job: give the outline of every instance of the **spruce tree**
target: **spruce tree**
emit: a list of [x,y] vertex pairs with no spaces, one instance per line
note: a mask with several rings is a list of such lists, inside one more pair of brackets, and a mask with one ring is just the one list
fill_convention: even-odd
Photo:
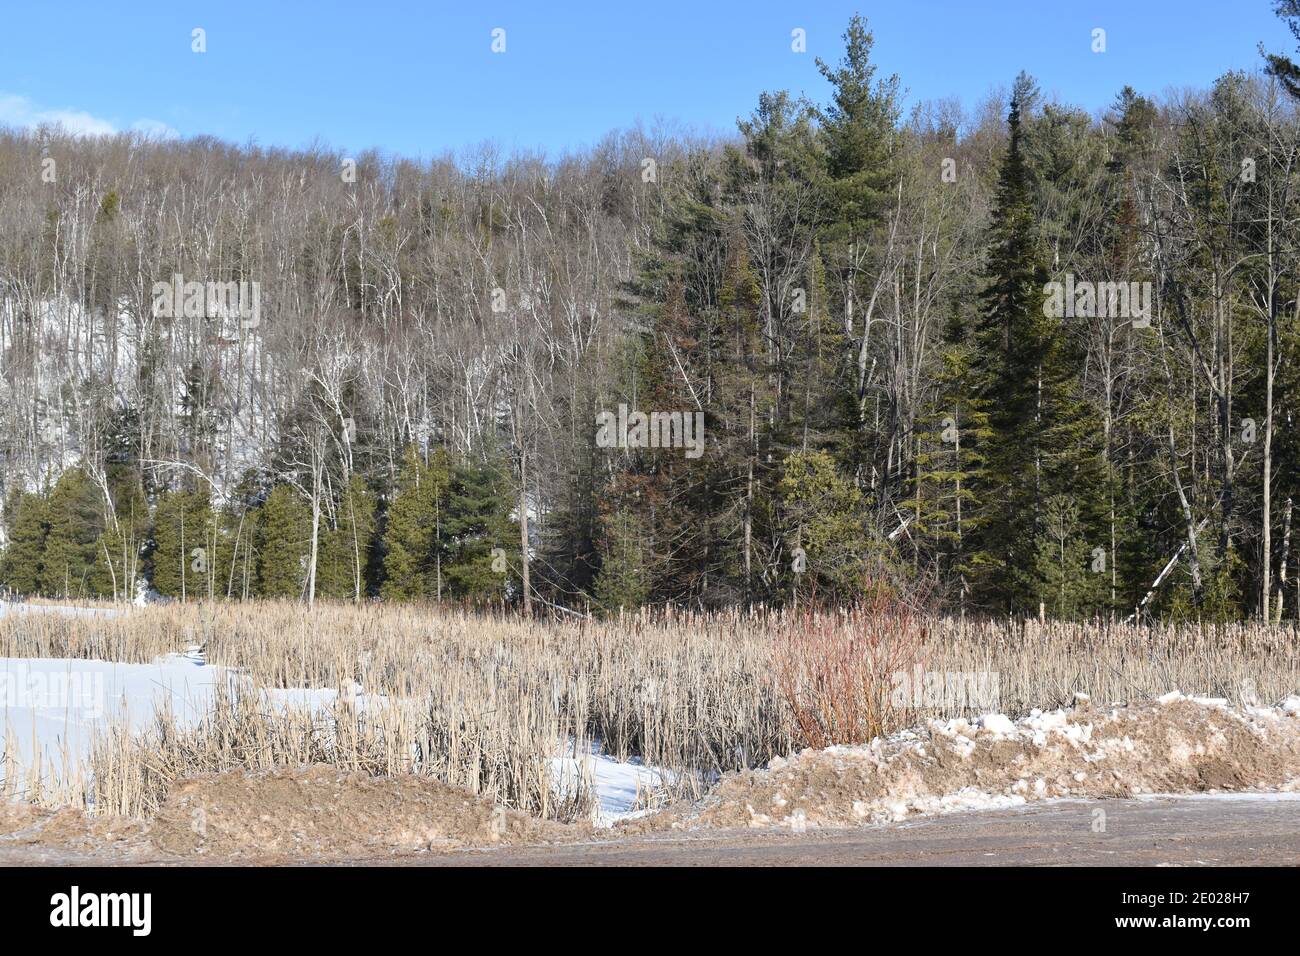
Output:
[[[482,460],[455,465],[441,525],[447,554],[442,570],[447,596],[477,603],[497,602],[505,597],[507,586],[517,590],[519,561],[518,526],[510,519],[514,498],[506,476],[510,473],[502,459],[490,454]],[[498,570],[504,555],[505,571]]]
[[451,468],[445,449],[435,449],[427,464],[412,446],[404,452],[396,491],[388,508],[383,540],[385,551],[383,560],[384,578],[382,593],[387,600],[409,600],[439,597],[444,583],[445,537],[443,514],[451,481]]
[[1040,357],[1042,352],[1044,287],[1048,274],[1040,259],[1027,169],[1021,147],[1023,103],[1032,95],[1032,83],[1022,73],[1015,83],[1008,119],[1009,144],[1001,167],[989,238],[990,250],[985,271],[986,286],[981,298],[982,309],[976,326],[974,374],[976,395],[989,410],[989,434],[980,449],[985,461],[985,474],[976,487],[983,519],[971,562],[977,597],[991,609],[1026,611],[1032,603],[1034,589],[1025,577],[1025,569],[1033,567],[1037,496],[1040,488],[1041,455],[1036,424]]
[[215,545],[217,538],[217,528],[207,489],[182,489],[160,493],[155,509],[151,539],[148,550],[147,563],[151,584],[160,594],[188,600],[208,598],[213,592]]
[[303,596],[306,577],[305,556],[309,553],[311,530],[311,512],[309,506],[295,489],[285,484],[277,484],[257,512],[258,595],[267,598],[299,598]]
[[41,578],[44,592],[52,597],[87,597],[91,592],[90,572],[95,560],[96,545],[104,527],[104,500],[99,489],[82,468],[70,468],[61,475],[49,498],[47,514],[48,532],[45,541]]
[[605,614],[616,614],[622,611],[632,611],[644,604],[649,596],[652,584],[651,572],[646,545],[646,533],[639,518],[631,511],[619,510],[605,522],[600,570],[593,589],[593,598],[597,607]]
[[1047,598],[1036,560],[1044,527],[1044,502],[1052,495],[1069,495],[1079,502],[1083,541],[1101,543],[1097,522],[1103,479],[1099,456],[1100,425],[1081,395],[1078,357],[1071,349],[1062,315],[1048,314],[1046,287],[1048,276],[1037,231],[1030,177],[1022,147],[1022,109],[1036,95],[1032,81],[1023,73],[1016,80],[1008,117],[1009,143],[1001,168],[989,240],[990,246],[976,334],[975,393],[988,410],[989,435],[980,449],[985,461],[984,473],[973,490],[981,505],[977,548],[970,562],[980,600],[991,609],[1033,614]]
[[963,606],[970,574],[968,545],[978,528],[979,510],[974,491],[983,477],[984,459],[981,449],[991,437],[987,404],[977,393],[974,380],[975,349],[961,308],[955,304],[938,351],[934,397],[918,418],[916,464],[911,500],[915,537],[922,543],[956,606]]
[[48,502],[43,494],[19,491],[11,498],[6,511],[6,522],[8,529],[8,542],[0,562],[0,580],[5,588],[19,595],[35,595],[41,592],[44,561],[45,540],[49,530],[48,519]]

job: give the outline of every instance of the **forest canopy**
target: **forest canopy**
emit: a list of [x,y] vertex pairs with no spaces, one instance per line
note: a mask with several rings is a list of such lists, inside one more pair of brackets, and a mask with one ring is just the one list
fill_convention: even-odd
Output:
[[1156,97],[1125,87],[1099,116],[1047,98],[1024,73],[970,114],[952,100],[902,108],[899,77],[877,76],[867,22],[853,18],[818,103],[766,91],[730,138],[634,128],[556,160],[483,150],[431,162],[124,135],[75,138],[54,128],[0,131],[0,474],[5,507],[0,583],[12,593],[130,598],[148,587],[170,597],[428,600],[606,613],[648,605],[706,608],[853,602],[875,588],[921,596],[944,611],[1055,617],[1296,618],[1300,589],[1290,525],[1300,486],[1300,252],[1296,244],[1300,199],[1300,72],[1283,51],[1216,79],[1208,89]]

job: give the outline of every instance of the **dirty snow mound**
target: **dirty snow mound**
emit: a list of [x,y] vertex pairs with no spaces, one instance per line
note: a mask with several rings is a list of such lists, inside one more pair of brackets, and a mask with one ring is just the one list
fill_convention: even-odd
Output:
[[664,813],[651,826],[765,827],[849,826],[966,809],[1012,806],[1047,797],[1128,797],[1143,793],[1300,789],[1300,698],[1289,698],[1276,708],[1232,709],[1221,699],[1185,697],[1177,692],[1150,702],[1099,711],[1081,694],[1073,708],[1044,713],[1036,710],[1017,722],[995,713],[970,722],[964,719],[938,721],[862,746],[839,746],[772,760],[767,769],[727,775],[709,796],[689,810]]
[[131,857],[147,854],[148,846],[143,837],[143,826],[137,821],[111,816],[93,817],[73,808],[50,809],[40,808],[24,802],[0,800],[0,851],[15,846],[39,846],[46,849],[115,850]]
[[490,800],[421,776],[372,777],[320,765],[301,769],[283,769],[262,773],[230,772],[197,776],[176,782],[150,828],[150,839],[161,851],[179,854],[208,854],[219,857],[288,856],[330,857],[372,855],[469,846],[544,842],[568,836],[574,828],[493,806]]

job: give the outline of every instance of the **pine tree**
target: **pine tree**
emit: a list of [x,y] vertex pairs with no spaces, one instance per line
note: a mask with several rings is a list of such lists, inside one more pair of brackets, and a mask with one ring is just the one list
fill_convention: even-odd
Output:
[[383,541],[385,546],[383,596],[390,600],[407,600],[443,597],[445,549],[444,513],[451,481],[451,467],[445,450],[436,448],[427,464],[411,446],[404,453],[396,492],[388,509]]
[[821,185],[824,221],[818,237],[836,302],[835,316],[848,337],[863,336],[845,358],[849,365],[855,402],[856,440],[843,443],[841,466],[853,473],[860,484],[867,484],[876,464],[872,457],[882,442],[891,437],[892,422],[868,422],[866,411],[869,401],[866,369],[874,342],[866,340],[863,315],[872,299],[869,276],[886,266],[881,257],[885,242],[875,240],[898,179],[898,77],[875,80],[876,68],[870,58],[875,39],[860,16],[854,15],[844,35],[845,53],[837,68],[817,60],[819,71],[832,84],[831,105],[818,112],[825,170]]
[[285,484],[277,484],[257,512],[258,595],[267,598],[299,598],[303,597],[306,578],[305,556],[310,548],[311,522],[310,508],[294,488]]
[[55,597],[85,597],[91,593],[90,573],[95,560],[97,542],[104,528],[104,500],[99,489],[82,468],[70,468],[61,475],[49,498],[47,514],[48,532],[45,539],[41,574],[42,592]]
[[[1279,80],[1283,87],[1293,99],[1300,101],[1300,65],[1286,55],[1265,53],[1268,73]],[[1275,14],[1285,22],[1288,29],[1296,40],[1300,40],[1300,0],[1275,0]]]
[[190,600],[207,598],[213,595],[215,544],[217,540],[217,529],[208,493],[205,489],[177,489],[160,494],[155,510],[147,561],[151,585],[162,595]]
[[838,68],[817,60],[818,71],[833,85],[831,106],[819,112],[834,225],[828,230],[837,240],[850,242],[862,236],[888,203],[895,174],[894,157],[896,135],[898,78],[894,76],[875,82],[876,66],[869,61],[874,39],[863,18],[855,14],[844,34],[845,52]]
[[49,530],[47,498],[42,494],[20,491],[10,499],[6,512],[6,523],[8,527],[8,543],[0,560],[0,581],[6,589],[20,595],[35,595],[41,592],[44,561],[45,540]]
[[979,598],[988,607],[1019,613],[1034,612],[1046,601],[1045,586],[1035,571],[1046,498],[1066,494],[1078,500],[1082,517],[1080,531],[1086,541],[1101,544],[1097,521],[1103,477],[1099,465],[1100,426],[1080,394],[1077,367],[1061,317],[1050,313],[1046,292],[1047,276],[1036,226],[1029,173],[1021,147],[1023,106],[1035,97],[1033,82],[1023,73],[1016,80],[1008,116],[1009,144],[1001,169],[990,235],[990,248],[975,339],[977,348],[974,375],[977,395],[989,412],[989,435],[980,448],[986,469],[973,491],[981,503],[981,521],[971,567]]

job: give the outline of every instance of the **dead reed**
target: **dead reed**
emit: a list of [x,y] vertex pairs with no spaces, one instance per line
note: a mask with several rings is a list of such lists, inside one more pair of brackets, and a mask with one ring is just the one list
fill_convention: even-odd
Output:
[[[188,728],[163,713],[144,737],[114,729],[98,740],[85,764],[46,768],[51,780],[33,784],[31,770],[14,766],[7,745],[0,788],[48,803],[83,803],[97,810],[148,817],[178,777],[230,769],[325,763],[373,774],[424,773],[539,816],[566,820],[588,812],[592,795],[581,787],[558,788],[549,763],[555,755],[598,739],[607,753],[674,770],[682,794],[698,793],[724,771],[757,765],[801,747],[864,740],[924,717],[968,716],[994,708],[1012,716],[1065,704],[1079,691],[1104,704],[1142,699],[1171,690],[1271,703],[1300,688],[1300,644],[1294,631],[1251,624],[1212,627],[1000,622],[927,617],[884,606],[853,611],[630,615],[608,621],[544,620],[417,607],[252,603],[134,608],[117,617],[9,616],[0,618],[0,657],[94,658],[138,663],[198,646],[209,663],[238,670],[238,691],[217,697],[212,711]],[[330,705],[312,710],[272,703],[264,691],[288,688],[335,688]],[[899,691],[899,674],[941,675],[942,696]],[[953,692],[953,683],[974,674],[992,677],[993,702]]]

